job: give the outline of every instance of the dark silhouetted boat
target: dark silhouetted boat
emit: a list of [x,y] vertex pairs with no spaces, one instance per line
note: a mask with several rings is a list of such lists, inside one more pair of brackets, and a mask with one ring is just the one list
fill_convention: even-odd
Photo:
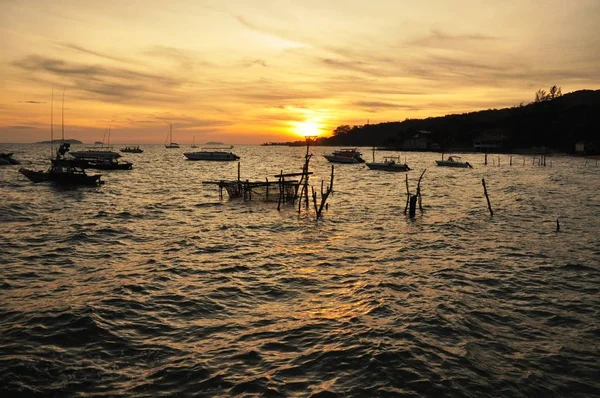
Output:
[[200,160],[209,161],[232,161],[240,159],[240,157],[234,153],[225,151],[220,148],[204,148],[200,151],[192,152],[187,152],[183,154],[187,159],[196,161]]
[[436,164],[439,166],[449,167],[462,168],[472,168],[472,165],[468,162],[462,162],[460,157],[456,156],[449,156],[447,160],[444,160],[442,154],[442,160],[436,160]]
[[45,171],[37,171],[21,168],[18,171],[34,183],[46,182],[50,182],[62,185],[68,185],[72,186],[83,185],[99,185],[105,183],[100,179],[102,175],[87,175],[84,169],[85,165],[81,160],[73,159],[68,159],[64,156],[69,149],[70,144],[66,143],[60,146],[55,159],[51,159],[51,165],[49,169]]
[[11,156],[14,154],[10,153],[0,153],[0,165],[15,165],[19,164],[19,162]]
[[108,170],[128,170],[132,169],[132,163],[127,161],[120,161],[116,159],[92,158],[82,158],[81,161],[85,168],[93,169]]
[[170,125],[170,129],[167,139],[170,142],[167,144],[165,144],[165,147],[171,149],[176,148],[180,148],[179,144],[173,142],[172,135],[172,125]]
[[352,148],[348,149],[342,149],[335,151],[330,154],[324,156],[329,162],[336,163],[343,163],[347,164],[348,163],[352,164],[359,163],[363,163],[366,161],[361,157],[362,153],[358,152],[357,148]]
[[384,157],[384,162],[369,162],[365,163],[368,168],[374,170],[379,170],[397,172],[405,172],[411,170],[408,165],[404,163],[400,163],[399,157]]
[[120,149],[121,152],[126,153],[141,153],[145,152],[138,146],[134,147],[129,147],[130,146]]

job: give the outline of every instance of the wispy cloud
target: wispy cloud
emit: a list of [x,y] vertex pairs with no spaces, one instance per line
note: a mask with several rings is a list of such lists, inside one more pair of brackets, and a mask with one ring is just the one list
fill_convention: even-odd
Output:
[[102,53],[73,43],[62,42],[58,44],[64,48],[68,48],[77,52],[84,53],[89,55],[93,55],[97,57],[115,61],[126,63],[135,63],[130,59],[124,58],[109,54]]
[[176,94],[176,90],[187,81],[181,77],[170,77],[165,74],[149,73],[119,67],[73,62],[37,55],[30,55],[11,63],[15,67],[28,72],[29,76],[48,83],[58,80],[65,82],[70,88],[93,94],[99,99],[114,102],[153,102],[170,101],[177,102],[181,101],[181,97]]
[[29,100],[27,101],[17,101],[20,103],[37,104],[42,104],[46,102],[44,102]]

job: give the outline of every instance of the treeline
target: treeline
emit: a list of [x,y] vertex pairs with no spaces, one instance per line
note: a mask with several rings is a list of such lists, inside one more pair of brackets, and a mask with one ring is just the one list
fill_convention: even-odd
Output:
[[537,147],[542,147],[565,152],[574,152],[576,142],[583,141],[597,144],[600,140],[600,90],[582,90],[562,95],[560,88],[554,86],[548,92],[539,89],[532,103],[526,105],[522,104],[509,108],[488,110],[423,119],[410,119],[400,122],[392,122],[354,126],[338,126],[331,137],[317,139],[317,145],[351,146],[379,146],[402,149],[404,142],[412,137],[420,131],[427,131],[429,139],[441,148],[454,148],[471,149],[475,140],[480,136],[491,135],[504,137],[503,149],[507,150]]

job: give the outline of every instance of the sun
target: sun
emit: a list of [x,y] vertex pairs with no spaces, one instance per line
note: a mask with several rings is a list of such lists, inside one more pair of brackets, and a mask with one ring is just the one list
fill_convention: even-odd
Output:
[[320,135],[321,131],[321,125],[318,121],[312,120],[307,120],[303,122],[292,122],[293,125],[293,129],[295,133],[304,137],[311,136],[316,136]]

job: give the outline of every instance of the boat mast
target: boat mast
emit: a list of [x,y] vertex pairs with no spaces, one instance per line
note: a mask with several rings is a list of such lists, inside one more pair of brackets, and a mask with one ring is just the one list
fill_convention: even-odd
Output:
[[172,139],[172,124],[170,124],[170,144],[171,146],[173,142]]
[[53,145],[53,98],[54,86],[52,86],[51,105],[51,158],[52,158],[54,154]]
[[65,141],[64,134],[64,103],[65,93],[65,89],[63,86],[63,90],[62,107],[62,140],[64,145],[64,139]]

